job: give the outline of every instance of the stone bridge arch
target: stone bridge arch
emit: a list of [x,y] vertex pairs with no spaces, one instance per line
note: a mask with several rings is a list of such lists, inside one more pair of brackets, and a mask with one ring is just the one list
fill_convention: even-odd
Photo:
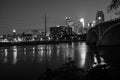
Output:
[[119,23],[117,24],[116,24],[112,26],[105,30],[101,39],[100,44],[101,45],[120,45],[120,23]]
[[[97,41],[97,45],[106,44],[104,43],[109,44],[107,42],[111,43],[108,41],[113,41],[111,42],[115,41],[117,43],[112,43],[115,44],[119,43],[120,45],[119,41],[120,43],[120,38],[119,40],[120,36],[119,37],[120,33],[120,28],[119,30],[120,26],[120,18],[117,19],[115,19],[107,21],[97,24],[92,28],[91,27],[90,31],[88,31],[86,39],[87,39],[86,42],[91,42],[95,41],[95,36],[97,35],[96,39]],[[110,37],[111,34],[112,37]],[[91,39],[90,37],[91,35]],[[109,39],[108,37],[109,35]]]

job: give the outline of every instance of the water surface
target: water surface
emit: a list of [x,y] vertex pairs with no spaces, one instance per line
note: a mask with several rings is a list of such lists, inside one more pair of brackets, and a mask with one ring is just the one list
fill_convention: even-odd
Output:
[[66,57],[70,57],[75,61],[75,65],[79,68],[85,69],[85,70],[90,68],[93,64],[93,62],[97,62],[96,57],[95,59],[94,48],[93,50],[87,46],[85,42],[77,42],[73,43],[65,44],[47,45],[38,45],[20,46],[14,46],[4,47],[0,47],[0,72],[1,77],[11,79],[22,79],[37,80],[40,75],[40,74],[45,72],[47,68],[49,68],[53,70],[60,68],[66,61]]

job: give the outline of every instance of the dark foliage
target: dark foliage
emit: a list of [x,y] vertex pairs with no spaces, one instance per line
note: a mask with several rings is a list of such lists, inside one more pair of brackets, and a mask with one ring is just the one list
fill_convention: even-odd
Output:
[[[112,0],[110,4],[107,8],[107,11],[108,13],[116,11],[119,7],[120,5],[120,0]],[[118,15],[116,14],[120,11],[117,11],[118,12],[114,14]]]

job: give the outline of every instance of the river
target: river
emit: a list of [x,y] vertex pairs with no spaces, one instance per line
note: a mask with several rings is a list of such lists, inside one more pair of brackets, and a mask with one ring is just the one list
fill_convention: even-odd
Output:
[[[79,68],[81,68],[85,70],[90,68],[96,61],[97,64],[97,60],[94,53],[94,50],[92,50],[87,46],[85,42],[72,42],[74,43],[65,44],[47,45],[37,45],[19,46],[14,46],[4,47],[0,47],[0,74],[1,78],[6,79],[16,79],[14,80],[22,79],[31,80],[35,80],[39,78],[40,74],[45,72],[47,68],[54,70],[58,68],[62,67],[62,66],[66,61],[66,57],[70,57],[75,61],[75,65]],[[102,58],[100,59],[103,61],[105,61]]]

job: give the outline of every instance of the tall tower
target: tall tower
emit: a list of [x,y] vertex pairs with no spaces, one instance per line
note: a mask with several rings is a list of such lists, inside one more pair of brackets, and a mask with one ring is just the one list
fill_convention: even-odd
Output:
[[96,19],[96,24],[100,23],[104,21],[104,15],[103,11],[97,11],[96,17],[95,21]]
[[66,24],[68,27],[71,21],[71,18],[70,17],[66,17]]
[[66,17],[66,25],[67,27],[71,27],[72,29],[73,32],[74,30],[74,28],[73,23],[74,23],[71,19],[70,17]]
[[46,13],[44,13],[44,17],[45,29],[45,38],[46,40],[47,28],[47,22],[46,17]]

